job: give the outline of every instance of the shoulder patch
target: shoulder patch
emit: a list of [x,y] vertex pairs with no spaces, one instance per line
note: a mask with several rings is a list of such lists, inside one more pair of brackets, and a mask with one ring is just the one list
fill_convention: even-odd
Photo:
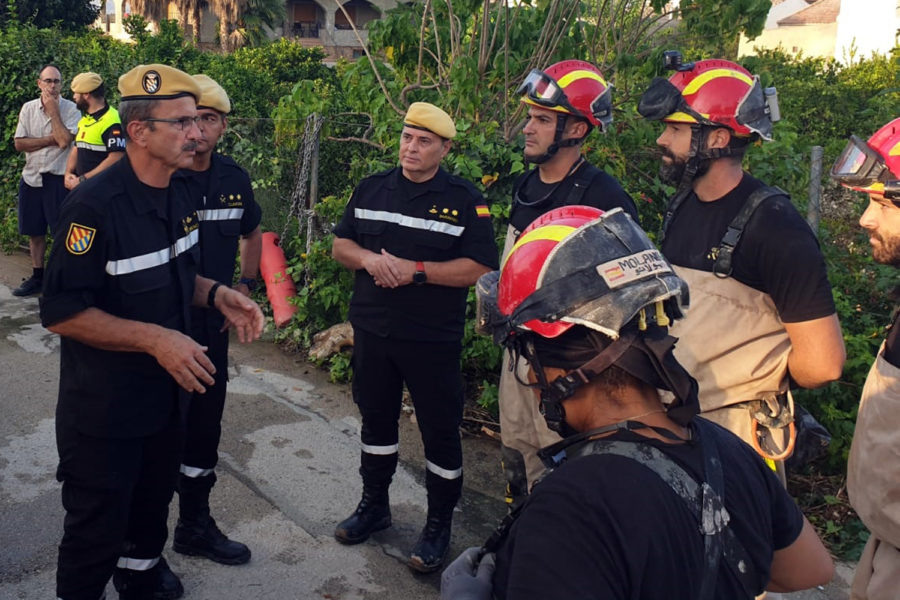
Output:
[[477,205],[475,208],[477,216],[483,218],[485,217],[490,218],[490,208],[486,205]]
[[66,237],[66,248],[71,254],[80,255],[87,253],[90,249],[96,233],[96,229],[72,222]]

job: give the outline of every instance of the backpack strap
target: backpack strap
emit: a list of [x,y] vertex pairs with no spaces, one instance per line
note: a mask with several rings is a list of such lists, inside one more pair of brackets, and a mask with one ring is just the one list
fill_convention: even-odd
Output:
[[744,229],[758,207],[767,199],[776,196],[790,196],[787,192],[776,186],[763,186],[751,193],[745,201],[741,209],[729,225],[717,249],[716,256],[712,271],[715,276],[721,278],[727,278],[733,273],[733,253],[741,239]]

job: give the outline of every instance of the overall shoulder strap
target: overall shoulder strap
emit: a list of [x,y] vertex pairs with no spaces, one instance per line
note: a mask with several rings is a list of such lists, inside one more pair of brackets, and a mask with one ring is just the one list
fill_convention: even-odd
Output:
[[[723,504],[724,486],[722,466],[717,446],[712,436],[706,435],[703,447],[705,481],[701,484],[671,458],[650,444],[619,441],[596,440],[586,445],[580,454],[612,454],[628,458],[653,471],[679,496],[699,523],[699,531],[704,537],[704,573],[698,600],[715,599],[720,560],[724,559],[725,564],[738,580],[743,588],[747,598],[754,598],[757,578],[747,551],[728,526],[730,517]],[[699,428],[695,426],[694,431],[700,438]]]
[[751,193],[745,201],[741,209],[729,225],[717,249],[716,257],[712,272],[717,277],[725,279],[731,275],[733,268],[733,253],[741,238],[746,225],[758,207],[767,199],[776,196],[788,196],[787,192],[776,186],[763,186]]
[[661,229],[658,235],[657,247],[661,248],[666,235],[667,231],[670,226],[675,214],[692,190],[691,188],[685,188],[678,191],[669,201],[663,219]]
[[602,171],[598,168],[586,161],[577,172],[572,175],[574,180],[573,185],[565,201],[565,205],[579,205],[587,189],[590,185],[595,177],[597,177]]

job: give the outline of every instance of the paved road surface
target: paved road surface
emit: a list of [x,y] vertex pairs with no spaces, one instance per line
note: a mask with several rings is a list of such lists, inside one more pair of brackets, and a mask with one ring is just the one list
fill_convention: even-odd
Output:
[[[218,484],[213,493],[213,512],[224,532],[250,545],[254,557],[248,565],[228,567],[165,550],[172,569],[182,577],[188,599],[197,600],[259,599],[410,600],[438,598],[439,575],[414,575],[403,563],[425,519],[424,467],[418,434],[412,419],[403,419],[400,466],[391,490],[394,527],[357,546],[342,546],[332,539],[334,524],[352,511],[359,497],[359,418],[346,386],[331,386],[322,373],[264,341],[247,346],[232,344],[229,395],[225,411]],[[9,291],[29,272],[25,255],[0,256],[0,496],[0,598],[33,600],[53,598],[56,547],[61,536],[62,510],[55,474],[56,458],[53,417],[58,379],[58,339],[39,325],[36,298],[14,298]],[[505,511],[501,498],[498,446],[491,440],[465,438],[466,488],[454,522],[453,553],[482,542]],[[846,599],[846,586],[842,581],[826,590],[788,596],[793,600]]]

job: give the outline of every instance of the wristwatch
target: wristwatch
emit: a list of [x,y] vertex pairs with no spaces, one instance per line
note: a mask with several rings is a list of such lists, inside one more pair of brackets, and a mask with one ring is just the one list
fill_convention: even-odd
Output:
[[421,261],[416,261],[416,271],[414,274],[412,279],[414,284],[419,285],[425,284],[427,280],[427,276],[425,270],[424,263]]
[[243,284],[247,286],[250,292],[254,292],[258,286],[258,282],[255,278],[241,277],[238,283]]

